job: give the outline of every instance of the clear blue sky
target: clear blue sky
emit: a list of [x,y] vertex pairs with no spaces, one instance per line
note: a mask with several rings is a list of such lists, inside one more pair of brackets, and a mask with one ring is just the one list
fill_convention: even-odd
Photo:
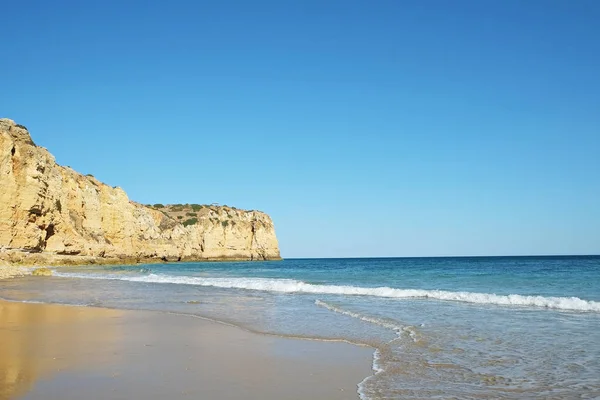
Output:
[[478,255],[600,253],[600,2],[595,0],[351,1],[127,1],[13,1],[2,4],[0,115],[28,126],[36,143],[48,148],[60,163],[126,189],[131,199],[144,203],[218,203],[265,211],[274,217],[283,257]]

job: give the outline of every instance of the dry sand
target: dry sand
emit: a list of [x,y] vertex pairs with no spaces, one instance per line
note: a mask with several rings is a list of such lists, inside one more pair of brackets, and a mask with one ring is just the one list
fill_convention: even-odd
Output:
[[17,303],[0,301],[0,399],[56,400],[87,399],[231,399],[289,400],[294,399],[357,399],[357,384],[371,373],[372,349],[348,344],[290,339],[251,333],[238,328],[196,318],[155,312],[114,310],[84,307]]

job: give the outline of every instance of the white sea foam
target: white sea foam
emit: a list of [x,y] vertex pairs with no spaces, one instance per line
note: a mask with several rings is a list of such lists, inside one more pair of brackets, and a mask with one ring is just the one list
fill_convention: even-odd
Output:
[[297,293],[379,297],[386,298],[411,299],[430,299],[478,304],[489,304],[507,306],[520,306],[535,307],[571,311],[577,311],[600,312],[600,302],[581,299],[577,297],[555,297],[533,296],[515,294],[501,295],[485,293],[457,292],[438,290],[407,289],[384,287],[368,287],[312,284],[292,279],[277,279],[241,277],[231,278],[219,278],[152,274],[141,276],[126,276],[62,273],[56,272],[54,276],[72,277],[92,279],[108,279],[138,282],[180,284],[211,287],[241,289],[285,293]]
[[399,337],[402,332],[406,333],[414,342],[418,341],[418,335],[414,327],[409,325],[405,326],[383,319],[365,315],[348,310],[346,310],[340,307],[326,303],[318,299],[314,301],[316,305],[337,313],[345,315],[358,319],[386,328],[393,330]]
[[373,356],[372,369],[374,373],[371,375],[364,378],[357,386],[357,392],[361,400],[366,400],[370,398],[366,393],[365,388],[368,382],[373,379],[378,375],[384,372],[384,370],[380,365],[381,353],[379,349],[375,349]]
[[52,305],[63,305],[73,307],[91,307],[98,306],[98,303],[73,303],[63,302],[49,301],[27,300],[19,300],[7,298],[0,297],[0,300],[13,303],[35,304]]
[[345,315],[368,322],[379,326],[393,330],[399,334],[405,327],[401,325],[395,324],[379,318],[371,317],[347,310],[341,308],[327,303],[320,300],[316,300],[315,303],[316,305],[327,309],[334,312]]

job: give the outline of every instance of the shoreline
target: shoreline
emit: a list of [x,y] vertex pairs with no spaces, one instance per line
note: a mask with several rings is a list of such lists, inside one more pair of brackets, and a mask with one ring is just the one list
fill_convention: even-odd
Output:
[[30,271],[26,267],[7,264],[0,262],[0,281],[7,279],[24,276],[30,274]]
[[199,397],[243,399],[248,398],[275,399],[359,399],[358,384],[372,374],[373,349],[355,344],[285,337],[256,333],[237,326],[203,317],[153,311],[121,310],[95,307],[40,303],[28,303],[0,300],[0,352],[4,355],[0,363],[0,391],[0,399],[75,399],[134,398],[161,399],[166,397],[183,399]]
[[78,266],[101,265],[129,265],[190,262],[235,262],[242,261],[246,262],[263,261],[281,261],[283,258],[268,257],[259,259],[250,257],[210,257],[206,258],[190,257],[169,258],[165,257],[138,257],[134,256],[112,257],[106,257],[86,255],[71,255],[59,254],[51,252],[29,252],[20,250],[8,249],[0,250],[0,267],[4,266],[25,267],[48,266]]

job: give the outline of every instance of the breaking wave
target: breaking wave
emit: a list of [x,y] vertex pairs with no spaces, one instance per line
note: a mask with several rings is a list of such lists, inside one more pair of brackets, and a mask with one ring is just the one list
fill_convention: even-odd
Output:
[[235,289],[240,289],[284,293],[297,293],[377,297],[386,298],[411,299],[429,299],[477,304],[486,304],[506,306],[525,306],[570,311],[600,312],[600,302],[586,300],[576,297],[548,297],[513,294],[503,295],[484,293],[458,292],[439,290],[407,289],[384,287],[369,287],[313,284],[291,279],[245,278],[246,277],[226,278],[184,276],[177,276],[158,274],[150,274],[142,276],[129,276],[65,273],[55,272],[55,276],[91,279],[106,279],[136,282],[179,284]]

